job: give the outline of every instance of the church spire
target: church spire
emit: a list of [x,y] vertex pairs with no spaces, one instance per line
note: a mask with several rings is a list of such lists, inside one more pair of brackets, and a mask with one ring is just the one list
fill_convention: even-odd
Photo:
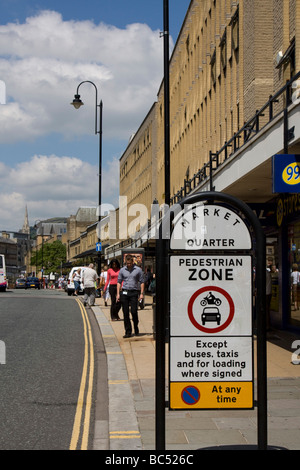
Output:
[[28,234],[30,233],[30,229],[28,215],[27,205],[26,204],[25,210],[25,214],[24,223],[22,229],[22,233],[26,233]]

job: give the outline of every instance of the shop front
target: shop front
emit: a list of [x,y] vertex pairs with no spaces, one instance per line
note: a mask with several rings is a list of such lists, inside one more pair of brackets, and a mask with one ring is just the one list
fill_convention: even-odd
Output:
[[278,252],[279,268],[277,276],[278,278],[278,298],[279,308],[278,312],[281,319],[281,328],[300,331],[300,194],[283,194],[278,197],[277,204],[276,214],[278,230]]

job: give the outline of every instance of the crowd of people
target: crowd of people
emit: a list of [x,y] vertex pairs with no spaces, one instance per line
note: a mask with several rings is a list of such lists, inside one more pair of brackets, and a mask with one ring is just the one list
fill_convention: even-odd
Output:
[[[144,298],[145,292],[155,294],[155,276],[148,267],[145,274],[140,266],[135,261],[131,254],[126,254],[125,263],[123,267],[120,266],[120,262],[116,258],[111,260],[109,266],[105,266],[99,277],[92,263],[85,269],[78,268],[74,273],[72,277],[75,289],[74,294],[77,297],[81,286],[84,290],[83,302],[85,306],[91,306],[95,305],[95,297],[102,296],[106,307],[110,299],[110,317],[111,321],[118,321],[122,320],[119,315],[122,308],[125,333],[123,338],[128,338],[132,336],[134,330],[134,335],[139,335],[139,328],[138,307],[144,308]],[[131,324],[130,313],[132,320]]]

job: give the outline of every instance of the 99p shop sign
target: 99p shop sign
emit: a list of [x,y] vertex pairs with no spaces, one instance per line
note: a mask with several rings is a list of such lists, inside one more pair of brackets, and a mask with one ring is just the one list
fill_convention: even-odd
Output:
[[[252,325],[252,256],[248,254],[251,247],[251,239],[246,225],[236,213],[221,206],[205,206],[199,205],[184,211],[175,221],[170,246],[176,249],[176,254],[170,256],[170,356],[169,379],[170,409],[218,409],[222,408],[253,409],[253,348]],[[195,245],[199,246],[200,254],[195,253]],[[222,254],[217,253],[221,248]]]

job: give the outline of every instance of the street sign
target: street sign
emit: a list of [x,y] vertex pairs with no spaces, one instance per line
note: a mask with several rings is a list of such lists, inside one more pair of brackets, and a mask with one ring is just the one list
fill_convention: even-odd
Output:
[[273,166],[273,193],[300,193],[300,155],[279,154],[273,156],[272,162]]
[[[170,409],[192,408],[196,409],[227,408],[253,408],[253,385],[252,310],[252,263],[251,256],[180,256],[170,257],[170,298],[171,302],[170,323]],[[199,390],[201,397],[197,401],[190,403],[183,398],[183,391],[190,383]]]
[[[218,192],[210,191],[195,193],[176,203],[167,211],[159,225],[156,253],[156,305],[155,314],[156,336],[156,380],[155,427],[157,448],[162,451],[165,447],[165,361],[167,330],[169,346],[169,408],[173,410],[226,409],[254,409],[253,352],[253,338],[252,317],[256,315],[256,343],[257,431],[258,450],[266,450],[268,441],[267,422],[266,317],[266,238],[258,219],[248,205],[231,195]],[[254,305],[252,295],[254,277],[256,288]],[[169,323],[166,316],[169,312]]]
[[174,224],[170,243],[171,250],[218,250],[251,249],[251,238],[248,228],[242,218],[234,211],[224,206],[214,204],[213,205],[193,204],[185,207],[183,211],[175,217],[173,224]]
[[177,252],[170,255],[170,364],[169,371],[170,409],[218,409],[222,408],[253,409],[253,349],[252,326],[252,281],[253,277],[252,258],[249,252],[252,245],[248,228],[242,218],[226,207],[215,205],[195,205],[186,209],[175,218],[170,245]]
[[252,267],[251,256],[218,255],[200,256],[173,255],[170,260],[170,269],[171,273],[170,282],[171,317],[170,332],[172,336],[198,336],[199,334],[220,335],[228,334],[237,336],[252,335]]
[[96,244],[96,252],[101,252],[102,250],[102,244],[103,243],[99,242],[97,243]]

